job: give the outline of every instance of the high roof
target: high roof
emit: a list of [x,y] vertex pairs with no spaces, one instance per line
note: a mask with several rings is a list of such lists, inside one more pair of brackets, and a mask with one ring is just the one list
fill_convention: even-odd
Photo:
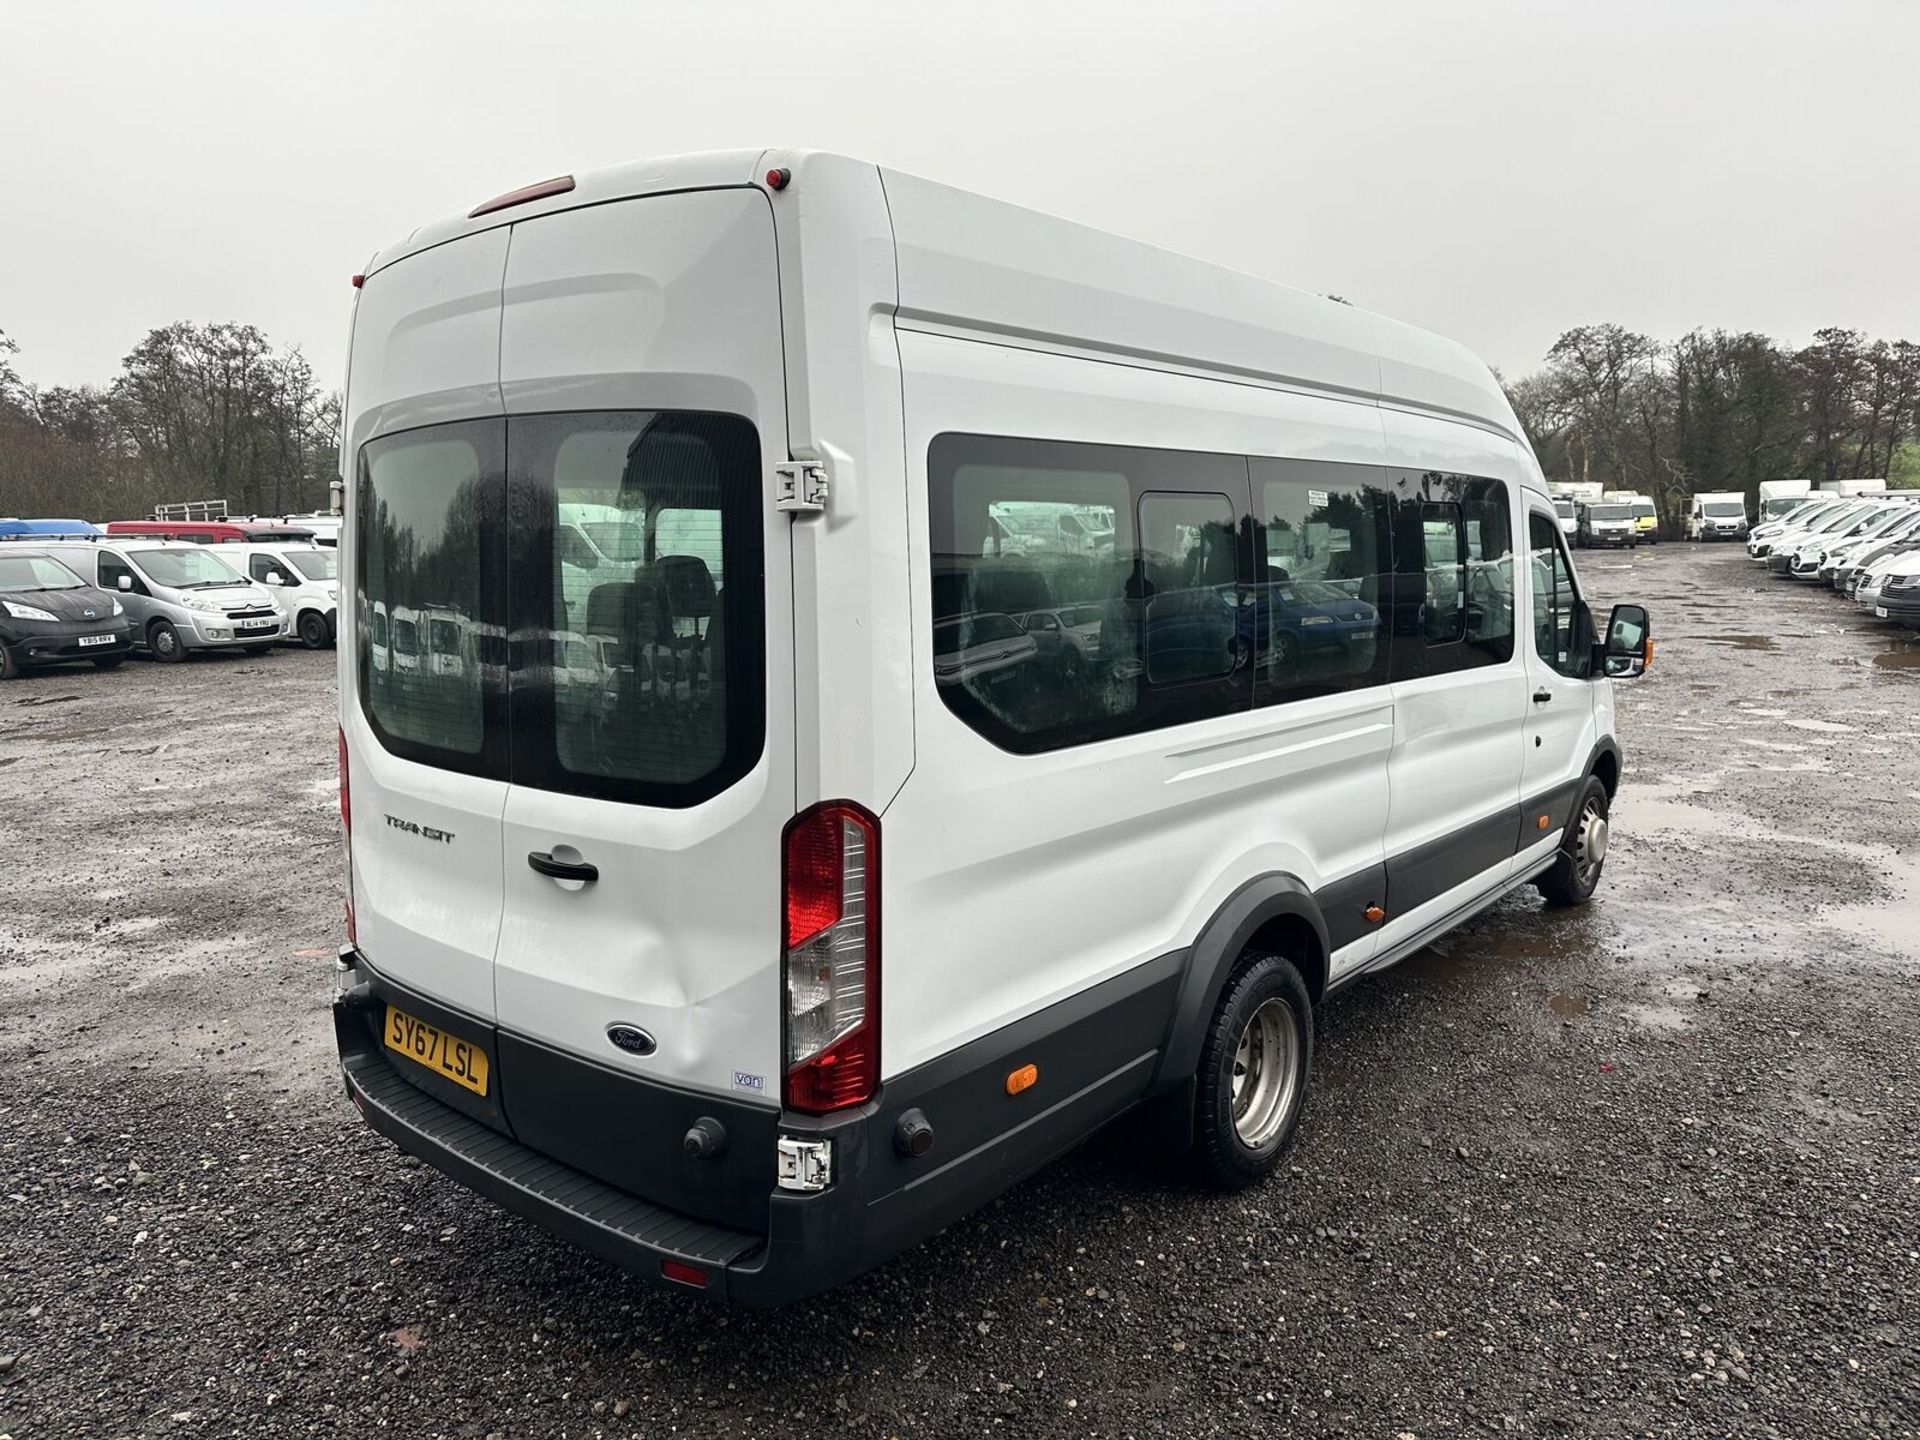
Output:
[[368,274],[433,245],[544,214],[648,194],[756,185],[774,163],[792,169],[795,196],[806,192],[808,172],[816,168],[866,169],[880,176],[898,258],[900,323],[1259,384],[1308,389],[1463,418],[1525,443],[1524,433],[1489,368],[1462,345],[1388,317],[1067,220],[823,151],[732,150],[648,159],[576,176],[570,191],[475,217],[458,216],[427,225],[373,257]]

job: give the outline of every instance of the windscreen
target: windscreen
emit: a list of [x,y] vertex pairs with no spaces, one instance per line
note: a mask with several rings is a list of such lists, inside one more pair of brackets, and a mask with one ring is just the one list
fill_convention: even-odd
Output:
[[1573,502],[1565,500],[1559,500],[1554,502],[1556,513],[1563,519],[1572,519],[1576,517],[1576,509]]
[[1588,512],[1591,519],[1609,521],[1631,519],[1633,514],[1633,507],[1625,504],[1603,504],[1590,506]]
[[166,588],[185,589],[238,585],[246,583],[239,573],[211,552],[193,547],[175,550],[151,549],[129,551],[129,557],[152,583]]
[[84,583],[79,576],[52,557],[36,555],[0,555],[0,593],[40,590],[56,590],[84,588]]
[[1703,513],[1710,517],[1730,518],[1744,516],[1744,507],[1740,502],[1722,501],[1711,501],[1703,504]]
[[287,561],[292,564],[302,577],[309,581],[331,581],[337,579],[337,553],[315,549],[290,549],[282,552]]

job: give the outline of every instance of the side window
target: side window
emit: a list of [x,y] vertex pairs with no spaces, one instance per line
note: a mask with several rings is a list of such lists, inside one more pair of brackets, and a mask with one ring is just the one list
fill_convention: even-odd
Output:
[[1534,510],[1529,516],[1535,651],[1540,658],[1557,671],[1575,679],[1584,677],[1582,658],[1574,655],[1573,612],[1580,596],[1559,528],[1553,520]]
[[282,563],[277,562],[275,557],[266,554],[256,553],[249,556],[248,565],[249,574],[253,579],[264,583],[270,573],[279,572],[284,576],[287,567]]
[[120,578],[124,576],[134,580],[135,590],[139,588],[138,582],[127,563],[118,555],[110,551],[100,550],[97,557],[99,588],[117,592]]
[[1505,482],[1460,475],[1400,471],[1391,473],[1397,497],[1393,524],[1395,567],[1387,603],[1394,637],[1393,677],[1398,681],[1509,662],[1512,658],[1515,607],[1511,509]]
[[1382,484],[1384,473],[1367,467],[1257,458],[1251,462],[1257,534],[1255,571],[1250,591],[1256,704],[1271,704],[1386,683],[1389,646],[1387,618],[1382,606],[1382,588],[1393,580],[1389,559],[1391,502]]
[[1240,457],[950,433],[936,438],[929,450],[933,673],[942,700],[967,724],[1007,750],[1032,753],[1241,710],[1250,704],[1239,589],[1245,569],[1246,461]]
[[358,477],[358,604],[374,617],[357,655],[362,706],[385,747],[406,759],[505,779],[504,669],[437,662],[431,644],[436,622],[469,629],[503,623],[496,610],[505,591],[502,538],[507,530],[501,423],[494,421],[444,425],[382,438],[362,447]]

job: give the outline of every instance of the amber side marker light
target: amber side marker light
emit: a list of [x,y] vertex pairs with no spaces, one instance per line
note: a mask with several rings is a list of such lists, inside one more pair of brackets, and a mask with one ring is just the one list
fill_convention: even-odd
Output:
[[1007,1076],[1005,1083],[1006,1092],[1010,1096],[1018,1095],[1036,1084],[1038,1079],[1038,1069],[1036,1064],[1030,1063],[1011,1071]]
[[1365,919],[1370,923],[1377,924],[1384,920],[1386,913],[1382,907],[1376,904],[1367,907],[1363,914]]
[[1545,831],[1550,828],[1550,815],[1543,814],[1537,817],[1536,825],[1538,830]]

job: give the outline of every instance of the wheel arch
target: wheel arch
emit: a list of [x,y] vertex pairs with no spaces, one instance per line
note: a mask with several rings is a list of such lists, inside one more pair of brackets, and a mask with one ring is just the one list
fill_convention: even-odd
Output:
[[1161,1056],[1149,1093],[1156,1095],[1189,1087],[1196,1071],[1206,1028],[1239,961],[1250,952],[1283,953],[1299,967],[1310,997],[1316,1004],[1325,990],[1329,949],[1327,924],[1309,886],[1291,874],[1274,872],[1249,879],[1222,903],[1199,933],[1187,956]]

